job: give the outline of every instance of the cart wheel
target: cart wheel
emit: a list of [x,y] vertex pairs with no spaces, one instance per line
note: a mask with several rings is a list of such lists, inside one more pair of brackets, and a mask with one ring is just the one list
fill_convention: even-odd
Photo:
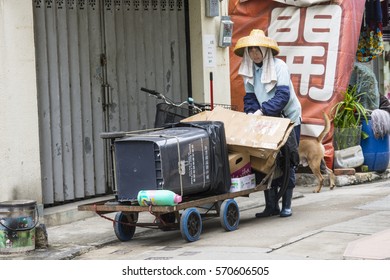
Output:
[[220,219],[222,227],[227,231],[231,231],[236,230],[239,224],[239,219],[240,217],[238,205],[234,199],[230,199],[223,201],[223,202],[220,209]]
[[201,217],[199,211],[195,208],[188,208],[182,213],[180,221],[180,229],[182,236],[186,241],[191,242],[198,240],[200,236],[202,229],[202,222]]
[[136,222],[138,219],[138,213],[136,213],[126,214],[122,212],[118,212],[115,217],[114,230],[115,233],[117,237],[120,241],[128,241],[132,239],[134,235],[136,227],[131,225],[126,224],[124,223]]

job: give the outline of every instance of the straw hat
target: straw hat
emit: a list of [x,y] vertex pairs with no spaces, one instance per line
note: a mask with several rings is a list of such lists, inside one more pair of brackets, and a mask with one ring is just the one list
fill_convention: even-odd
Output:
[[245,47],[256,46],[266,47],[271,49],[273,53],[273,55],[277,55],[279,52],[279,48],[276,41],[270,37],[266,37],[263,30],[257,29],[253,29],[250,34],[249,36],[246,36],[239,39],[236,44],[234,49],[234,53],[239,56],[241,57],[243,56]]

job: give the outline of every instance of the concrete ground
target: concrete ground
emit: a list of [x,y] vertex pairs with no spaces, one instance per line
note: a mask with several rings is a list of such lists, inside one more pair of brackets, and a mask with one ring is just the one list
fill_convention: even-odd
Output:
[[[236,247],[237,252],[235,257],[252,255],[253,259],[305,259],[305,255],[315,259],[390,259],[390,169],[383,173],[358,173],[353,176],[337,176],[335,190],[329,191],[326,185],[320,194],[312,194],[315,180],[311,174],[299,174],[297,180],[293,203],[295,214],[283,224],[279,225],[280,219],[268,220],[268,227],[274,226],[279,228],[285,224],[287,230],[295,231],[285,240],[276,237],[270,238],[273,242],[261,244],[256,252],[246,247]],[[115,257],[115,255],[105,253],[110,248],[116,248],[116,253],[121,246],[114,233],[111,221],[105,219],[92,212],[78,211],[76,206],[100,200],[104,198],[96,199],[45,209],[45,224],[47,228],[49,247],[30,251],[10,254],[0,253],[0,260],[27,259],[35,260],[94,259]],[[239,240],[243,238],[240,234],[252,234],[249,221],[253,221],[254,213],[265,203],[262,192],[252,193],[249,198],[237,198],[243,222],[238,230],[230,233],[227,237]],[[221,252],[217,257],[222,259],[227,258],[227,252],[231,247],[227,238],[225,247],[216,248],[207,243],[209,236],[205,235],[202,240],[190,243],[182,248],[182,242],[176,254],[181,250],[185,259],[206,259],[215,251]],[[148,257],[142,250],[145,246],[142,242],[150,235],[158,238],[162,232],[151,229],[137,228],[134,238],[131,242],[136,253],[137,245],[140,251],[132,257],[144,259]],[[296,222],[305,211],[312,214],[305,221],[295,228]],[[191,256],[186,250],[198,246],[202,248],[197,256]],[[143,211],[140,215],[140,221],[150,219],[150,213]],[[339,213],[340,217],[327,215],[331,206],[333,213]],[[106,216],[112,219],[115,214],[111,213]],[[177,241],[169,241],[174,248]],[[135,242],[139,238],[140,246]],[[175,233],[169,233],[176,237]],[[123,256],[127,257],[123,251]]]

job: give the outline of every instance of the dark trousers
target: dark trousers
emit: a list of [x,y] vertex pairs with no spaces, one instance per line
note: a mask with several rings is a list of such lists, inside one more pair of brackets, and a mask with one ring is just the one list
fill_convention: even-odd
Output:
[[[271,216],[275,215],[279,215],[282,217],[287,217],[292,215],[291,208],[291,202],[296,180],[295,173],[296,167],[298,166],[299,162],[298,148],[300,135],[300,126],[295,126],[288,139],[286,144],[288,148],[283,151],[288,154],[289,162],[286,162],[286,157],[284,160],[284,164],[279,162],[279,165],[284,165],[278,167],[284,172],[283,168],[286,168],[286,165],[289,165],[289,175],[287,183],[287,188],[283,196],[282,203],[282,211],[280,211],[277,196],[278,188],[283,187],[285,176],[282,176],[272,181],[271,185],[271,189],[264,191],[266,206],[263,212],[259,213],[256,213],[256,217],[259,218]],[[256,176],[256,181],[258,185],[264,177],[264,174],[257,172],[255,172]],[[287,155],[282,155],[283,158]]]

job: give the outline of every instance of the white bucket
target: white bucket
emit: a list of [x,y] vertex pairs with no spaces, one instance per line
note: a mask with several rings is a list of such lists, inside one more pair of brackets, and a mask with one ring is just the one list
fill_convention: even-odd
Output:
[[362,165],[364,161],[364,157],[361,146],[357,144],[357,146],[350,147],[342,150],[338,150],[334,151],[334,167],[337,168],[354,168]]

